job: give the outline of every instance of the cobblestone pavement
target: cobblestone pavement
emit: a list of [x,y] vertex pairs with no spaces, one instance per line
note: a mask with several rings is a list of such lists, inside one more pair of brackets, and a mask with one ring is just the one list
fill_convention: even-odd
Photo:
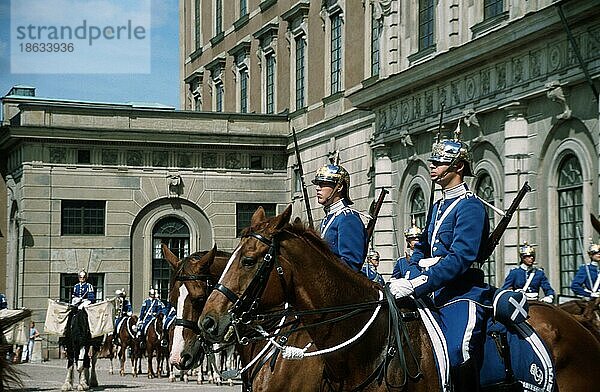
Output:
[[[116,374],[109,375],[109,360],[100,358],[97,365],[98,387],[90,390],[108,392],[126,389],[134,392],[141,391],[193,391],[206,392],[210,391],[229,392],[241,392],[241,386],[239,380],[235,382],[233,386],[225,385],[220,386],[205,384],[199,386],[195,380],[186,383],[178,380],[172,383],[166,378],[156,379],[148,379],[145,373],[134,379],[130,373],[123,377],[118,375],[118,361],[114,361]],[[20,391],[59,391],[66,378],[66,360],[54,359],[47,362],[39,363],[25,363],[16,365],[17,369],[23,373],[22,377],[24,388]],[[130,366],[126,366],[126,371],[130,372]]]

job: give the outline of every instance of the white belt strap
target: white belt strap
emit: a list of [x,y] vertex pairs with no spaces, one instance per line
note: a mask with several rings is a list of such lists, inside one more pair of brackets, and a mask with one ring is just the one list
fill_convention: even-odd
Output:
[[597,292],[599,288],[600,284],[600,273],[598,273],[598,275],[592,289],[592,292]]
[[536,270],[534,270],[529,273],[529,274],[525,284],[523,288],[521,289],[526,292],[530,285],[535,275]]
[[[436,219],[433,232],[430,247],[431,247],[430,251],[433,256],[433,245],[435,244],[436,236],[437,238],[437,233],[442,223],[445,219],[461,200],[464,199],[467,194],[463,194],[454,201],[444,212],[440,218],[441,219]],[[437,207],[440,208],[440,206]]]

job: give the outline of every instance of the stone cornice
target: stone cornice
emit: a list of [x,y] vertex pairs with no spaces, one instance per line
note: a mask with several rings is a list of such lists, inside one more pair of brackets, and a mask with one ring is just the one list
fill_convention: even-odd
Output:
[[[359,108],[370,109],[401,95],[406,92],[421,88],[458,73],[457,68],[462,73],[485,64],[496,59],[500,53],[508,53],[533,43],[540,42],[540,39],[565,34],[554,5],[541,10],[509,23],[506,27],[474,39],[463,45],[437,55],[429,61],[424,62],[390,77],[379,81],[359,91],[348,96],[352,103]],[[600,7],[594,6],[592,2],[579,1],[566,4],[570,24],[574,26],[584,18],[589,21],[597,20],[600,16]]]

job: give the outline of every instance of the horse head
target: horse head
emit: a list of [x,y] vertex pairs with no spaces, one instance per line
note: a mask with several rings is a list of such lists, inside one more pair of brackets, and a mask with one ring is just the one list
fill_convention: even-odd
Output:
[[[355,298],[346,294],[354,293],[376,299],[377,291],[373,290],[373,284],[365,277],[349,269],[338,260],[327,245],[315,231],[297,222],[290,224],[291,205],[284,212],[276,217],[266,218],[263,208],[258,208],[252,217],[250,227],[242,232],[241,239],[219,281],[207,301],[199,321],[199,326],[208,341],[222,343],[228,335],[230,326],[234,327],[240,341],[244,344],[244,337],[256,326],[257,312],[283,308],[287,304],[292,304],[298,309],[309,309],[353,303]],[[325,276],[335,277],[335,282],[328,282]],[[315,318],[320,316],[308,316],[307,319]],[[262,327],[265,322],[260,321]]]
[[171,289],[168,301],[176,307],[176,318],[174,326],[170,356],[170,363],[184,370],[190,369],[201,360],[204,353],[203,346],[198,339],[199,330],[196,324],[207,297],[214,286],[215,281],[223,270],[226,263],[230,256],[228,252],[218,251],[216,245],[209,251],[196,252],[181,260],[170,251],[167,246],[163,243],[163,253],[165,258],[170,264],[174,272],[172,276]]

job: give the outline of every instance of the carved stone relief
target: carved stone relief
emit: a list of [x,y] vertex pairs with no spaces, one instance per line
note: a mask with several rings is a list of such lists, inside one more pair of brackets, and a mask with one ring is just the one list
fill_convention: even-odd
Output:
[[225,157],[225,168],[230,169],[240,169],[241,167],[241,161],[237,153],[228,153]]
[[168,165],[169,152],[167,151],[153,151],[152,154],[152,165],[155,167],[167,167]]
[[102,152],[102,164],[105,165],[114,165],[118,164],[118,151],[116,150],[111,150],[103,149]]
[[49,157],[50,163],[66,163],[66,149],[64,148],[52,147],[49,150]]
[[202,167],[205,168],[217,168],[218,166],[218,157],[216,153],[210,152],[203,152],[202,155]]
[[128,150],[126,154],[127,165],[130,166],[143,166],[143,153],[142,151],[134,150]]

